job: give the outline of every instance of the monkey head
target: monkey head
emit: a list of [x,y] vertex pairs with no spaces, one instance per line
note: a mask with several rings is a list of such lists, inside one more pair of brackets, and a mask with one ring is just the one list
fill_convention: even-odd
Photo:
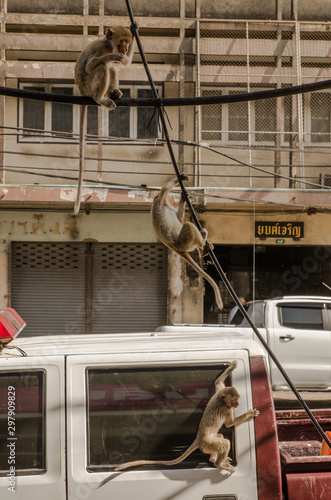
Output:
[[132,43],[132,34],[129,28],[122,27],[122,26],[107,29],[106,36],[107,40],[111,43],[112,47],[112,53],[119,53],[125,55],[127,54],[131,43]]
[[225,402],[228,407],[231,408],[237,408],[239,405],[239,400],[240,396],[237,390],[233,387],[227,387],[222,390],[222,394]]

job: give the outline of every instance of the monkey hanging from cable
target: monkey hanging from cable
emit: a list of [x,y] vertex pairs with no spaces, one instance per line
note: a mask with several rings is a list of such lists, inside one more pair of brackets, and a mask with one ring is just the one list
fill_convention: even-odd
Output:
[[181,462],[195,450],[199,448],[202,452],[210,455],[209,459],[217,468],[225,470],[232,474],[235,470],[230,463],[231,459],[228,456],[230,448],[230,441],[222,436],[219,431],[223,424],[227,427],[232,427],[259,415],[259,410],[253,409],[235,418],[233,414],[233,408],[239,407],[239,392],[233,387],[225,387],[224,382],[227,377],[237,366],[237,362],[233,361],[219,377],[215,382],[215,393],[210,399],[201,418],[196,437],[191,446],[177,459],[166,461],[140,460],[124,463],[116,467],[114,471],[120,471],[130,467],[145,465],[163,465],[170,466],[175,465]]
[[[200,266],[192,257],[189,253],[197,249],[201,258],[206,255],[213,249],[213,245],[207,242],[208,233],[206,229],[199,230],[192,222],[183,222],[185,214],[185,201],[182,193],[179,205],[177,207],[173,198],[170,194],[170,190],[178,184],[177,177],[163,186],[160,192],[153,201],[151,212],[154,229],[161,242],[174,251],[187,262],[204,278],[210,283],[213,288],[217,305],[220,310],[224,308],[218,285]],[[189,180],[184,174],[181,174],[181,180]]]

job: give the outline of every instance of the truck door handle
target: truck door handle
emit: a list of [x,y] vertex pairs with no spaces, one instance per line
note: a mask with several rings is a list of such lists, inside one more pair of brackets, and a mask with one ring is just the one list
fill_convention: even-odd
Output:
[[281,342],[287,342],[291,341],[295,339],[295,337],[289,334],[290,335],[280,336],[279,338]]

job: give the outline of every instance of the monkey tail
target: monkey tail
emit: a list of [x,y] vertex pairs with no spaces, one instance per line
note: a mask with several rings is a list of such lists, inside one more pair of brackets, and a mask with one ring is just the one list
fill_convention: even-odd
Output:
[[80,199],[81,191],[85,170],[85,138],[87,126],[87,105],[81,105],[80,122],[80,128],[79,151],[79,172],[78,181],[77,192],[74,209],[74,213],[76,216],[79,212],[80,206]]
[[178,252],[181,257],[185,260],[204,278],[209,282],[212,287],[214,291],[216,302],[219,309],[222,310],[223,308],[223,304],[219,288],[215,281],[197,264],[191,256],[191,255],[186,252]]
[[168,461],[155,461],[141,460],[129,462],[126,462],[116,467],[114,470],[117,471],[123,470],[128,468],[131,467],[143,465],[163,465],[170,466],[175,465],[181,462],[188,456],[196,449],[200,447],[197,440],[195,440],[192,444],[181,456],[176,459]]

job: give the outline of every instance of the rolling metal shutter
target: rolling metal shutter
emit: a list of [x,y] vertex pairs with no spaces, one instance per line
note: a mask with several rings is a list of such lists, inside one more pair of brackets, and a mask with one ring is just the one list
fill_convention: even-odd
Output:
[[69,243],[12,243],[12,299],[11,303],[28,324],[20,336],[43,335],[62,335],[70,333],[83,334],[86,330],[85,298],[86,292],[86,258],[85,251],[86,245],[82,243],[73,244]]
[[157,244],[110,244],[88,243],[12,243],[12,280],[11,287],[12,297],[11,304],[28,324],[20,335],[58,335],[73,334],[152,331],[167,320],[167,251],[164,246]]
[[166,324],[167,316],[167,250],[163,245],[157,244],[93,244],[93,282],[92,286],[93,306],[93,333],[151,331],[162,324]]

